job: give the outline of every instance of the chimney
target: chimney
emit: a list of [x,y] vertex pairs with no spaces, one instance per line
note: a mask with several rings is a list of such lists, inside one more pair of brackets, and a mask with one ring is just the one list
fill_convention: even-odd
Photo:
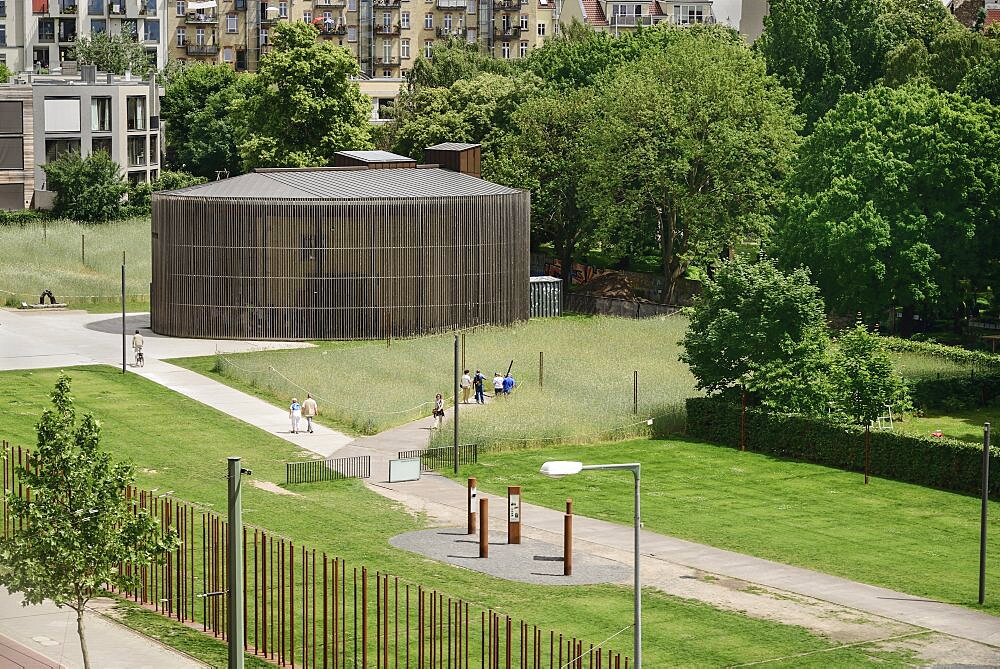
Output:
[[80,71],[81,81],[88,84],[96,84],[97,69],[97,65],[86,64],[81,66]]
[[448,142],[425,148],[424,153],[424,162],[430,164],[437,164],[446,169],[470,175],[478,178],[481,177],[481,145],[464,143]]

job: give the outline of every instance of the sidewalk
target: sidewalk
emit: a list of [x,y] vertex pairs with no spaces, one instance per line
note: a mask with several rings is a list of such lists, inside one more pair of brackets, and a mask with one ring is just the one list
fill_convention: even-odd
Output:
[[[76,669],[84,666],[76,626],[76,613],[68,608],[59,609],[49,602],[38,606],[21,607],[21,596],[11,594],[0,587],[0,667],[57,668]],[[84,625],[91,665],[103,669],[198,669],[208,666],[162,645],[96,613],[89,611],[85,614]]]

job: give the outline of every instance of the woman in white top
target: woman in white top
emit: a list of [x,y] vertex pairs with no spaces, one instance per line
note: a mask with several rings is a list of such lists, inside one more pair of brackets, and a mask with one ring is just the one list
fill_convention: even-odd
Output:
[[298,427],[302,416],[301,405],[297,399],[298,398],[293,398],[290,406],[289,415],[291,422],[291,433],[296,434],[298,431]]
[[494,390],[494,398],[499,397],[503,392],[503,377],[496,372],[494,372],[493,384]]
[[444,407],[444,401],[442,396],[440,393],[435,396],[434,408],[432,412],[434,419],[434,424],[432,429],[438,429],[441,425],[445,414]]

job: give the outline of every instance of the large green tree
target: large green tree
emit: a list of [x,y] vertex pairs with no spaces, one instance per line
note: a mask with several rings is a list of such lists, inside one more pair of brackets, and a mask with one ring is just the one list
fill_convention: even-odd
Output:
[[217,172],[227,171],[231,174],[240,174],[241,168],[235,136],[234,119],[229,109],[240,96],[240,77],[230,66],[199,63],[174,69],[167,81],[160,116],[165,121],[166,149],[172,166],[203,177],[215,179]]
[[859,311],[877,318],[893,307],[903,308],[902,330],[905,335],[919,306],[958,309],[969,290],[984,287],[996,258],[997,240],[996,224],[1000,208],[1000,109],[985,102],[975,102],[964,96],[940,92],[926,85],[910,85],[897,89],[879,87],[859,95],[846,95],[818,125],[800,150],[787,185],[786,205],[774,238],[775,252],[786,267],[808,266],[829,305],[844,314]]
[[894,40],[885,23],[885,0],[772,0],[763,33],[755,45],[765,57],[769,71],[793,92],[800,112],[805,115],[810,127],[846,93],[862,91],[874,85],[882,75],[887,55],[894,45]]
[[231,124],[235,131],[240,158],[246,171],[261,166],[325,166],[331,164],[335,153],[344,150],[360,150],[372,148],[371,103],[351,78],[360,74],[356,58],[346,49],[318,39],[318,30],[305,22],[281,22],[274,28],[271,50],[261,58],[257,74],[251,76],[252,82],[231,107]]
[[127,70],[139,76],[145,76],[152,71],[153,62],[144,45],[138,41],[136,36],[123,33],[111,35],[106,31],[78,37],[73,47],[73,54],[80,64],[96,65],[99,70],[124,75]]
[[797,142],[798,117],[794,116],[790,94],[766,74],[763,60],[723,29],[695,31],[677,29],[666,52],[652,54],[610,74],[600,83],[585,141],[592,153],[585,188],[594,212],[603,219],[603,240],[610,249],[620,240],[640,236],[658,245],[666,287],[665,299],[672,300],[674,287],[693,260],[716,256],[724,249],[752,235],[763,233]]
[[85,667],[90,667],[83,617],[88,601],[110,585],[124,592],[139,587],[139,567],[152,563],[177,544],[176,534],[162,531],[157,520],[126,497],[126,488],[135,482],[131,465],[112,462],[110,455],[100,449],[100,425],[89,413],[78,424],[70,393],[70,379],[62,374],[51,397],[53,406],[44,412],[37,426],[37,446],[27,466],[17,465],[17,475],[31,494],[22,496],[12,489],[5,498],[18,528],[12,535],[0,539],[0,585],[23,595],[25,606],[50,600],[60,607],[67,606],[76,612],[77,629]]
[[740,259],[724,262],[713,279],[706,281],[691,310],[691,323],[683,340],[681,360],[689,364],[698,388],[713,393],[744,393],[763,405],[778,411],[802,413],[824,413],[829,396],[829,345],[823,300],[804,269],[783,274],[769,259],[753,263]]
[[46,176],[46,189],[55,192],[54,215],[65,218],[80,222],[93,223],[120,220],[125,216],[124,199],[127,192],[127,185],[123,179],[120,166],[104,151],[99,151],[83,158],[76,152],[67,153],[42,166]]

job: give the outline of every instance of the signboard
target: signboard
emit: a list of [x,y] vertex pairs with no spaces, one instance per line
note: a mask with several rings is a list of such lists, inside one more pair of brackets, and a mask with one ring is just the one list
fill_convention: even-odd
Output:
[[509,522],[514,523],[520,523],[521,509],[520,494],[511,494],[509,497]]
[[469,495],[469,513],[474,513],[478,511],[477,487],[471,487]]
[[420,480],[421,476],[420,458],[389,460],[389,483]]

